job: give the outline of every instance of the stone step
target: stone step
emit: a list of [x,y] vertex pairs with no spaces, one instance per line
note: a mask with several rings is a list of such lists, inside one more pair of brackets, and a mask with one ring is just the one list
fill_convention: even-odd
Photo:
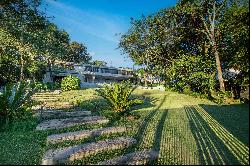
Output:
[[61,101],[53,102],[47,101],[44,106],[44,108],[50,109],[51,108],[55,109],[55,108],[59,109],[68,108],[74,107],[74,105],[69,103],[70,102],[59,102]]
[[65,128],[78,125],[89,124],[100,124],[107,123],[109,120],[104,117],[98,116],[89,116],[85,117],[70,118],[62,119],[57,119],[47,120],[39,124],[36,128],[36,130],[40,130],[55,129]]
[[58,100],[60,98],[52,97],[43,98],[37,97],[32,97],[32,99],[37,100]]
[[57,98],[53,99],[49,98],[45,99],[41,98],[36,98],[34,99],[33,97],[34,100],[39,101],[58,101],[58,99]]
[[54,94],[46,93],[48,94],[42,93],[36,93],[32,95],[35,96],[62,96],[59,94]]
[[38,95],[34,94],[34,95],[31,96],[33,97],[61,97],[61,95]]
[[72,104],[68,102],[63,102],[59,101],[55,103],[47,103],[47,105],[72,105]]
[[39,96],[33,95],[32,98],[57,98],[62,96]]
[[154,151],[140,151],[138,152],[130,153],[123,156],[118,157],[113,159],[104,161],[97,164],[98,165],[143,165],[147,164],[147,162],[155,160],[158,158],[158,152]]
[[129,146],[137,142],[136,141],[135,139],[130,137],[118,137],[120,138],[112,139],[108,139],[96,142],[88,143],[69,147],[57,149],[55,150],[48,150],[45,154],[42,160],[41,165],[47,165],[64,164],[68,161],[72,161],[86,157],[90,155],[93,155],[103,151],[121,149]]
[[42,92],[38,92],[34,94],[51,94],[58,95],[62,92],[59,90],[56,90],[52,91],[48,91],[44,92],[46,91]]
[[68,112],[61,110],[41,110],[37,112],[37,114],[36,112],[34,116],[40,116],[44,118],[49,118],[56,117],[58,118],[67,116],[74,117],[87,116],[91,115],[91,111],[66,111]]
[[106,128],[101,128],[97,129],[87,130],[72,132],[51,135],[47,137],[47,143],[49,143],[53,144],[67,140],[78,140],[86,138],[93,136],[98,136],[106,134],[120,133],[124,132],[128,130],[126,127],[110,127]]

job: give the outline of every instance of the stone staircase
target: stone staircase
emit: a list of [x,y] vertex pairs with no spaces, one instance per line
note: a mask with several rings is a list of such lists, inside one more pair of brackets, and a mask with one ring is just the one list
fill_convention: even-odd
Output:
[[[106,151],[109,151],[127,148],[137,142],[134,138],[130,137],[126,137],[122,137],[110,138],[93,142],[84,143],[79,145],[72,146],[55,149],[50,149],[46,151],[41,161],[41,165],[45,165],[66,164],[73,161],[77,160]],[[42,109],[37,111],[36,116],[40,116],[48,119],[42,121],[36,128],[36,130],[42,130],[59,129],[88,124],[88,125],[97,124],[104,124],[109,122],[109,120],[102,116],[93,116],[90,111],[82,110],[78,110],[72,109],[72,111],[56,110],[50,109],[46,110]],[[99,136],[126,132],[130,130],[130,128],[117,126],[115,127],[111,127],[97,128],[93,129],[62,133],[58,134],[53,134],[48,136],[46,141],[47,145],[62,143],[65,141],[76,141],[81,140],[86,138],[97,137]],[[143,151],[126,154],[117,158],[97,163],[103,165],[114,165],[141,164],[146,164],[147,161],[154,160],[158,157],[157,152],[151,151]]]
[[47,143],[53,144],[61,142],[68,140],[78,140],[90,137],[100,136],[106,134],[120,133],[128,131],[127,130],[127,128],[123,127],[108,127],[106,128],[101,128],[89,130],[78,131],[74,132],[70,132],[66,133],[58,134],[51,135],[47,137]]
[[35,114],[34,116],[36,117],[47,118],[54,118],[71,117],[76,117],[87,116],[91,115],[91,112],[89,111],[84,111],[86,110],[80,111],[72,111],[56,110],[38,110]]
[[158,157],[158,152],[154,151],[150,150],[152,151],[146,150],[148,151],[141,151],[127,154],[123,156],[118,157],[114,159],[104,161],[97,164],[98,165],[146,165],[148,161],[156,160]]
[[53,102],[58,101],[58,100],[60,96],[60,91],[58,90],[56,90],[52,92],[43,92],[35,93],[32,97],[32,99],[36,101],[47,102]]
[[107,123],[109,120],[104,117],[98,116],[88,116],[86,117],[69,118],[61,119],[56,119],[48,120],[44,121],[37,126],[36,129],[37,130],[57,129],[65,128],[74,126],[78,125],[91,124],[100,124]]
[[85,157],[107,150],[114,150],[124,148],[136,143],[136,139],[129,137],[118,137],[120,138],[112,139],[107,139],[96,142],[88,143],[69,147],[57,149],[55,150],[48,150],[45,154],[42,160],[42,165],[48,165],[61,164],[65,163],[69,161],[73,161]]
[[61,95],[61,91],[59,90],[54,90],[56,91],[48,92],[43,92],[35,93],[32,97],[32,99],[41,103],[31,109],[35,110],[39,110],[43,109],[44,110],[49,109],[47,110],[54,109],[70,109],[74,107],[74,105],[68,102],[64,102],[60,101]]

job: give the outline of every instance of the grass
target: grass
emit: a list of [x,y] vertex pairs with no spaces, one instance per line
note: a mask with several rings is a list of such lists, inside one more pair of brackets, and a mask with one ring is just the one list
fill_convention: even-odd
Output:
[[35,120],[26,123],[34,126],[23,129],[15,128],[15,130],[1,132],[0,139],[0,164],[39,164],[45,149],[62,147],[110,138],[115,138],[121,136],[131,136],[137,139],[137,144],[127,148],[118,150],[102,152],[68,164],[86,164],[95,163],[131,152],[139,150],[150,149],[158,151],[159,157],[157,161],[154,161],[150,164],[198,164],[202,165],[207,164],[249,164],[249,107],[245,104],[223,105],[217,105],[212,102],[205,99],[196,98],[186,95],[173,92],[165,92],[154,90],[135,90],[133,95],[141,98],[145,100],[144,104],[136,107],[131,113],[138,114],[141,118],[132,120],[124,117],[117,121],[112,118],[112,113],[103,100],[95,95],[92,88],[87,90],[83,90],[67,92],[63,92],[59,101],[66,101],[79,104],[82,108],[87,108],[97,115],[103,115],[110,119],[110,123],[101,125],[101,127],[114,126],[124,126],[131,127],[131,131],[119,134],[105,135],[93,138],[89,138],[78,141],[65,142],[54,145],[46,145],[46,136],[50,134],[100,127],[92,125],[78,126],[65,129],[45,131],[34,131],[36,124]]

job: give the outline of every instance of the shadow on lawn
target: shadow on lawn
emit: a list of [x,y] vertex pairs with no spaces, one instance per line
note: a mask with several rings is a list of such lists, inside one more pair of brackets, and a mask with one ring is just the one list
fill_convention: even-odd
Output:
[[[230,133],[226,133],[226,131],[222,130],[223,126],[218,126],[214,120],[207,115],[203,113],[200,111],[198,106],[187,106],[184,108],[189,121],[191,130],[196,142],[198,150],[199,163],[209,165],[213,164],[219,165],[224,164],[222,165],[229,164],[240,164],[236,157],[234,156],[239,156],[242,154],[236,154],[237,152],[236,147],[227,141],[231,141],[233,140],[228,138],[230,137]],[[234,143],[232,144],[236,144],[238,143]]]
[[[139,143],[138,145],[142,142],[143,136],[145,133],[150,121],[151,121],[157,112],[163,104],[165,101],[167,97],[167,95],[164,95],[164,97],[158,106],[145,117],[137,132],[135,136]],[[160,132],[162,131],[157,131]]]
[[[167,96],[168,95],[164,95],[164,97],[161,101],[159,105],[154,109],[144,118],[142,123],[138,129],[135,135],[135,139],[139,141],[138,142],[136,146],[133,146],[135,147],[129,150],[136,151],[137,151],[143,140],[144,135],[146,134],[146,130],[150,123],[153,119],[153,118],[160,109],[160,108],[166,100]],[[157,132],[156,130],[154,138],[153,149],[151,150],[155,150],[159,154],[161,139],[162,132],[164,123],[167,116],[168,111],[166,109],[163,114],[162,112],[161,118],[156,128],[157,128]],[[148,163],[153,163],[156,161],[151,161]]]
[[249,105],[247,104],[241,104],[221,105],[207,105],[201,104],[203,105],[198,105],[200,106],[211,116],[230,132],[232,134],[238,139],[246,145],[249,146]]

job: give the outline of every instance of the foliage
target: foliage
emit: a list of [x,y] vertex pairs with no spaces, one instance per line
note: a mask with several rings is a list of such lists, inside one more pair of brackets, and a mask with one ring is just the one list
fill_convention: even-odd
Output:
[[90,64],[98,66],[106,66],[107,64],[107,62],[99,60],[95,60],[91,62],[90,63]]
[[70,43],[69,48],[68,54],[65,54],[65,56],[63,56],[63,60],[68,62],[83,63],[88,63],[91,59],[91,58],[87,52],[87,47],[80,43],[73,41],[75,42]]
[[69,75],[69,76],[66,77],[62,79],[61,86],[61,90],[64,91],[76,90],[80,89],[80,79],[77,77]]
[[96,90],[97,94],[105,99],[108,103],[110,107],[114,112],[119,113],[125,113],[125,112],[130,110],[132,106],[143,103],[142,102],[142,100],[137,99],[133,99],[131,98],[131,94],[135,89],[130,82],[129,82],[123,81],[125,82],[118,83],[114,83],[109,86],[110,85],[104,85],[104,87]]
[[29,111],[28,106],[28,102],[35,91],[35,89],[31,82],[19,82],[15,84],[9,84],[3,87],[3,89],[0,95],[1,102],[0,109],[0,116],[5,122],[7,124],[11,121],[15,120],[16,119],[25,119],[28,115],[28,118],[31,114]]
[[35,87],[36,85],[37,90],[42,91],[55,90],[61,88],[61,86],[59,82],[49,82],[45,83],[39,82],[35,82]]
[[64,30],[59,29],[55,24],[50,22],[45,13],[39,10],[41,0],[21,0],[19,1],[5,1],[0,7],[0,16],[1,20],[0,25],[0,43],[1,47],[0,56],[0,70],[4,72],[0,72],[0,85],[3,85],[9,82],[15,82],[26,79],[41,80],[43,75],[47,67],[50,72],[55,60],[74,61],[78,62],[84,60],[88,61],[91,59],[88,55],[86,47],[82,44],[75,42],[70,43],[69,34]]
[[166,83],[167,87],[175,91],[182,92],[187,93],[185,94],[190,94],[193,92],[195,92],[209,96],[211,96],[211,92],[214,88],[214,79],[212,76],[215,67],[213,62],[204,59],[204,57],[200,56],[183,56],[182,58],[178,59],[173,62],[171,67],[168,71],[167,75],[169,76],[167,79]]
[[[214,73],[218,73],[217,74],[221,91],[225,90],[224,81],[222,74],[223,70],[232,68],[241,70],[242,76],[236,81],[248,83],[248,76],[249,64],[247,59],[248,55],[248,34],[249,10],[248,3],[241,3],[245,0],[235,1],[237,0],[229,1],[225,0],[221,1],[217,0],[195,0],[191,1],[185,0],[181,0],[173,7],[161,10],[154,14],[147,16],[143,16],[136,20],[132,19],[130,28],[126,33],[121,36],[119,46],[125,54],[128,54],[136,64],[145,66],[164,78],[169,78],[168,71],[171,70],[172,64],[183,56],[202,56],[204,61],[214,66],[213,68],[214,72],[206,73],[211,75],[205,77],[213,77],[215,80]],[[185,86],[181,82],[179,86]]]
[[245,3],[238,3],[243,1],[241,1],[237,2],[234,2],[232,6],[226,11],[221,23],[220,27],[222,31],[223,38],[222,43],[223,41],[223,47],[221,50],[223,53],[224,64],[226,68],[233,68],[233,69],[241,71],[238,77],[232,80],[234,84],[243,85],[248,85],[249,83],[249,47],[248,49],[249,41],[249,4]]

